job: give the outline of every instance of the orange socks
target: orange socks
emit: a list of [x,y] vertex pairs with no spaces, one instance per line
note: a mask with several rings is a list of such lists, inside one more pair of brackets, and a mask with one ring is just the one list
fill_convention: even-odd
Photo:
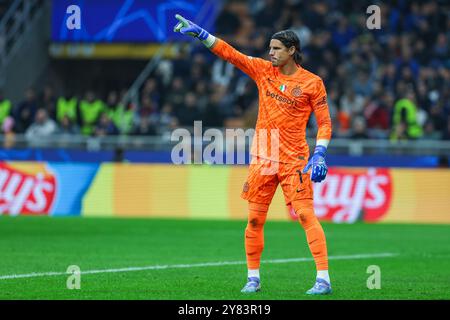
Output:
[[247,263],[248,269],[259,269],[261,256],[264,246],[264,224],[266,220],[268,208],[268,205],[249,202],[249,211],[248,222],[247,226],[245,230],[245,246],[247,259]]
[[[314,213],[313,200],[300,200],[293,201],[292,205],[298,215],[298,219],[305,231],[308,244],[316,265],[316,270],[328,270],[328,258],[325,234],[317,218]],[[248,223],[245,232],[245,245],[247,260],[247,267],[251,270],[259,269],[262,252],[264,248],[264,225],[267,215],[268,205],[249,202],[249,210]]]
[[316,265],[316,270],[328,270],[328,259],[326,241],[325,235],[323,230],[317,218],[314,213],[313,202],[312,200],[296,200],[298,201],[293,201],[292,205],[294,209],[298,216],[298,219],[305,231],[308,244]]

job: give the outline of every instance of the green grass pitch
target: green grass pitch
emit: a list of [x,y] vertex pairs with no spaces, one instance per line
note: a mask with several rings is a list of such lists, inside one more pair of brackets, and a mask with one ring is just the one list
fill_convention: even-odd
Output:
[[[265,249],[261,266],[262,292],[246,296],[239,292],[246,280],[245,250],[243,245],[245,221],[153,219],[13,217],[2,216],[0,220],[0,299],[185,299],[190,300],[281,299],[285,300],[318,299],[450,299],[450,225],[386,224],[337,224],[323,223],[330,257],[330,273],[334,292],[331,296],[309,297],[303,293],[312,286],[315,276],[314,263],[310,259],[272,263],[277,259],[311,258],[303,230],[298,223],[267,221],[265,229]],[[78,265],[81,270],[81,289],[68,290],[66,284],[69,275],[65,273],[69,265]],[[369,265],[378,265],[381,271],[381,289],[368,290],[367,284]],[[11,278],[6,276],[55,272],[59,275],[32,276],[20,278]],[[168,266],[130,271],[127,267]],[[375,256],[381,253],[391,253],[395,256]],[[368,256],[356,258],[351,256],[364,254]],[[98,269],[98,273],[82,273]],[[233,262],[224,265],[224,261]]]

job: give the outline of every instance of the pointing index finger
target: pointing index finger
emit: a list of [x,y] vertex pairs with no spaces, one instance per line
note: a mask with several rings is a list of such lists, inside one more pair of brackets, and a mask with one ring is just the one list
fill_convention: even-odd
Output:
[[178,19],[181,23],[182,21],[183,25],[187,26],[188,24],[187,20],[185,18],[178,14],[175,15],[176,19]]

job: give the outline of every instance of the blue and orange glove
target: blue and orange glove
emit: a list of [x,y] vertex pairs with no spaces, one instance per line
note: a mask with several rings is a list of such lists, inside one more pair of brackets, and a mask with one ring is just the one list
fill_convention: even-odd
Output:
[[186,19],[180,15],[176,13],[175,18],[180,21],[179,22],[174,28],[174,32],[180,32],[181,34],[188,35],[198,38],[202,41],[204,41],[208,38],[209,34],[208,32],[197,25],[191,21]]
[[315,150],[312,157],[309,160],[302,173],[307,173],[310,168],[312,168],[311,173],[311,180],[314,182],[320,182],[324,180],[328,171],[328,169],[325,161],[325,157],[327,148],[324,146],[318,145],[320,146],[316,146]]

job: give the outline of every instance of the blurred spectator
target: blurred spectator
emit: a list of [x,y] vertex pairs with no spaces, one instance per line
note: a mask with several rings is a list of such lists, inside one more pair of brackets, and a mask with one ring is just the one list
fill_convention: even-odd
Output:
[[207,82],[205,81],[200,81],[195,84],[195,94],[197,98],[197,106],[200,112],[203,112],[208,104],[209,100],[209,95]]
[[167,99],[166,97],[166,102],[170,103],[173,107],[175,112],[178,112],[178,110],[183,109],[184,98],[187,91],[185,84],[182,78],[180,77],[175,77],[173,80],[171,88],[167,91],[169,92]]
[[[394,130],[399,138],[407,137],[411,139],[416,139],[422,136],[422,128],[418,122],[418,110],[415,103],[414,93],[410,90],[406,98],[401,99],[396,102],[394,107],[393,122]],[[403,130],[406,130],[406,134],[404,134]]]
[[98,137],[102,137],[111,135],[115,135],[119,134],[119,131],[113,122],[109,117],[107,112],[102,112],[99,119],[98,123],[95,128],[94,133],[94,135]]
[[106,106],[106,112],[111,115],[113,115],[118,106],[119,102],[119,99],[118,92],[113,90],[109,92],[107,96],[106,101],[105,108]]
[[13,112],[16,125],[14,130],[18,133],[24,133],[27,129],[32,123],[35,118],[38,107],[38,103],[36,97],[35,91],[32,87],[26,90],[25,97],[24,101],[20,102]]
[[179,110],[177,114],[177,116],[179,120],[181,126],[194,126],[194,121],[198,121],[202,120],[201,114],[197,108],[197,99],[195,95],[190,92],[186,94],[184,102],[184,110]]
[[57,109],[56,96],[55,96],[53,87],[50,85],[46,85],[44,88],[39,100],[38,103],[39,108],[43,108],[46,109],[49,116],[51,118],[54,120],[57,120]]
[[190,71],[190,78],[192,84],[194,84],[190,86],[190,90],[194,90],[195,88],[195,84],[205,81],[209,81],[209,77],[207,76],[211,73],[210,67],[207,63],[205,58],[204,55],[200,54],[201,53],[197,53],[193,55],[192,65]]
[[417,101],[419,106],[427,112],[429,112],[430,111],[431,101],[429,97],[429,93],[426,86],[423,82],[420,82],[417,87]]
[[345,111],[343,111],[341,105],[338,105],[337,112],[337,119],[338,127],[334,129],[334,133],[338,136],[346,136],[351,126],[351,121],[350,114]]
[[0,125],[2,125],[4,120],[11,114],[11,104],[10,100],[6,99],[4,96],[2,91],[0,89]]
[[178,125],[178,120],[174,113],[172,105],[168,103],[163,105],[161,112],[151,117],[150,121],[155,127],[159,135],[164,136],[171,133],[171,131],[175,129]]
[[68,115],[64,115],[61,120],[60,123],[58,133],[59,137],[60,136],[70,137],[72,135],[81,133],[80,132],[80,130],[77,124],[74,122],[72,120]]
[[[235,117],[236,109],[229,105],[235,102],[235,96],[229,95],[227,92],[227,88],[223,86],[219,85],[215,85],[213,88],[211,97],[210,98],[210,102],[208,106],[209,110],[214,110],[214,116],[209,115],[209,119],[213,121],[217,126],[222,126],[225,118],[231,117]],[[210,120],[210,125],[213,125]]]
[[88,91],[86,94],[84,99],[80,102],[79,109],[81,127],[81,131],[83,135],[88,136],[94,134],[95,126],[101,115],[105,110],[104,104],[101,100],[97,99],[93,91]]
[[13,147],[15,143],[15,134],[13,128],[14,130],[14,118],[10,116],[8,116],[3,120],[2,125],[2,133],[4,136],[3,144],[3,148],[8,149]]
[[353,130],[352,134],[350,138],[355,139],[368,139],[369,137],[367,133],[366,123],[363,117],[355,117],[353,121]]
[[212,67],[212,80],[214,84],[218,84],[227,87],[230,83],[232,79],[234,71],[234,66],[231,64],[225,61],[217,58]]
[[80,133],[80,129],[76,122],[72,121],[68,114],[67,114],[63,116],[59,122],[58,131],[57,129],[58,145],[61,147],[67,147],[68,144],[74,141],[74,136],[78,136]]
[[147,97],[150,99],[154,109],[158,110],[159,109],[160,101],[160,95],[157,81],[153,78],[149,78],[146,82],[143,89],[142,94],[142,95]]
[[149,117],[153,114],[157,112],[157,111],[153,104],[151,99],[146,95],[142,95],[141,100],[139,111],[138,113],[138,117],[142,118],[143,117]]
[[433,49],[433,58],[444,61],[449,59],[450,55],[450,48],[448,44],[449,40],[448,41],[448,36],[445,35],[445,33],[439,33],[437,37],[436,43]]
[[434,126],[433,121],[429,120],[427,120],[424,126],[423,134],[421,138],[425,140],[437,140],[441,139],[441,133],[435,130]]
[[139,122],[138,124],[133,131],[133,135],[144,136],[153,136],[157,134],[156,128],[150,123],[149,118],[150,117],[142,117]]
[[307,46],[308,46],[309,43],[312,36],[312,33],[310,29],[305,25],[303,21],[299,15],[294,15],[292,24],[290,28],[289,29],[293,30],[297,35],[299,38],[301,47],[303,48]]
[[332,121],[332,127],[337,128],[338,124],[339,125],[337,120],[338,114],[338,108],[337,103],[338,95],[338,90],[332,87],[330,87],[327,93],[327,101],[329,109],[330,115],[330,117]]
[[117,128],[119,129],[120,133],[125,135],[130,134],[133,129],[133,125],[135,117],[136,112],[135,110],[135,106],[131,103],[129,103],[126,107],[120,104],[116,110],[115,115],[114,122]]
[[395,126],[392,133],[391,134],[390,138],[392,142],[396,142],[401,141],[408,140],[411,138],[408,133],[408,123],[407,125],[406,121],[402,120]]
[[387,91],[391,93],[395,92],[397,78],[396,77],[396,70],[395,65],[391,63],[391,64],[386,65],[383,69],[381,76],[381,81],[383,88]]
[[436,130],[441,131],[445,130],[446,124],[445,113],[443,109],[440,105],[437,104],[431,107],[429,117],[430,115],[430,121],[434,122],[433,123],[433,126]]
[[368,128],[372,129],[387,130],[390,128],[389,117],[390,119],[390,109],[392,109],[393,101],[393,96],[388,94],[384,95],[386,96],[380,98],[379,100],[375,99],[369,102],[364,111],[364,116],[367,120],[367,124]]
[[78,110],[77,112],[78,101],[77,97],[72,94],[67,94],[67,95],[59,97],[57,100],[56,105],[56,117],[57,121],[61,124],[64,117],[68,117],[71,123],[72,122],[77,122],[78,120]]
[[45,143],[47,137],[51,136],[56,133],[58,128],[56,122],[48,116],[48,113],[46,109],[41,108],[37,110],[35,118],[35,122],[30,125],[26,131],[25,134],[26,139],[31,143],[36,146]]
[[159,63],[156,70],[155,75],[159,80],[160,78],[161,84],[165,87],[170,86],[170,82],[173,76],[173,63],[169,60],[164,59]]
[[347,91],[340,101],[341,111],[342,112],[346,113],[349,117],[352,117],[357,115],[361,115],[364,107],[364,104],[365,100],[363,96],[355,93],[355,91],[351,90],[347,90]]
[[[128,108],[122,105],[119,100],[119,95],[117,91],[110,91],[107,98],[106,103],[106,111],[109,117],[112,121],[121,134],[129,134],[133,127],[133,123],[135,116],[135,112],[133,104],[128,104]],[[150,102],[150,99],[147,95],[146,99]]]
[[366,97],[371,96],[374,88],[374,78],[373,76],[369,76],[366,72],[360,71],[354,80],[353,83],[353,90],[357,95],[361,95]]
[[[193,64],[192,64],[190,72],[192,84],[207,80],[206,79],[206,75],[203,70],[201,65],[195,63]],[[193,87],[195,86],[191,86],[191,89],[195,88]]]
[[241,114],[247,109],[248,109],[253,101],[258,98],[258,93],[255,86],[250,81],[246,79],[241,88],[240,92],[237,92],[236,101],[237,106],[241,109],[240,115]]
[[402,72],[409,71],[411,72],[412,77],[416,78],[418,77],[419,69],[419,65],[412,55],[412,50],[409,44],[408,46],[404,45],[401,50],[401,56],[395,59],[395,63],[397,70],[398,74]]
[[356,35],[355,31],[351,25],[350,26],[346,17],[341,17],[339,21],[336,29],[332,34],[332,40],[334,44],[341,52],[342,53],[344,53],[345,49]]
[[[204,111],[201,117],[204,126],[207,127],[223,127],[224,125],[224,118],[220,111],[219,106],[216,102],[215,104],[215,100],[216,99],[212,98],[206,109]],[[239,115],[242,116],[242,114]]]

